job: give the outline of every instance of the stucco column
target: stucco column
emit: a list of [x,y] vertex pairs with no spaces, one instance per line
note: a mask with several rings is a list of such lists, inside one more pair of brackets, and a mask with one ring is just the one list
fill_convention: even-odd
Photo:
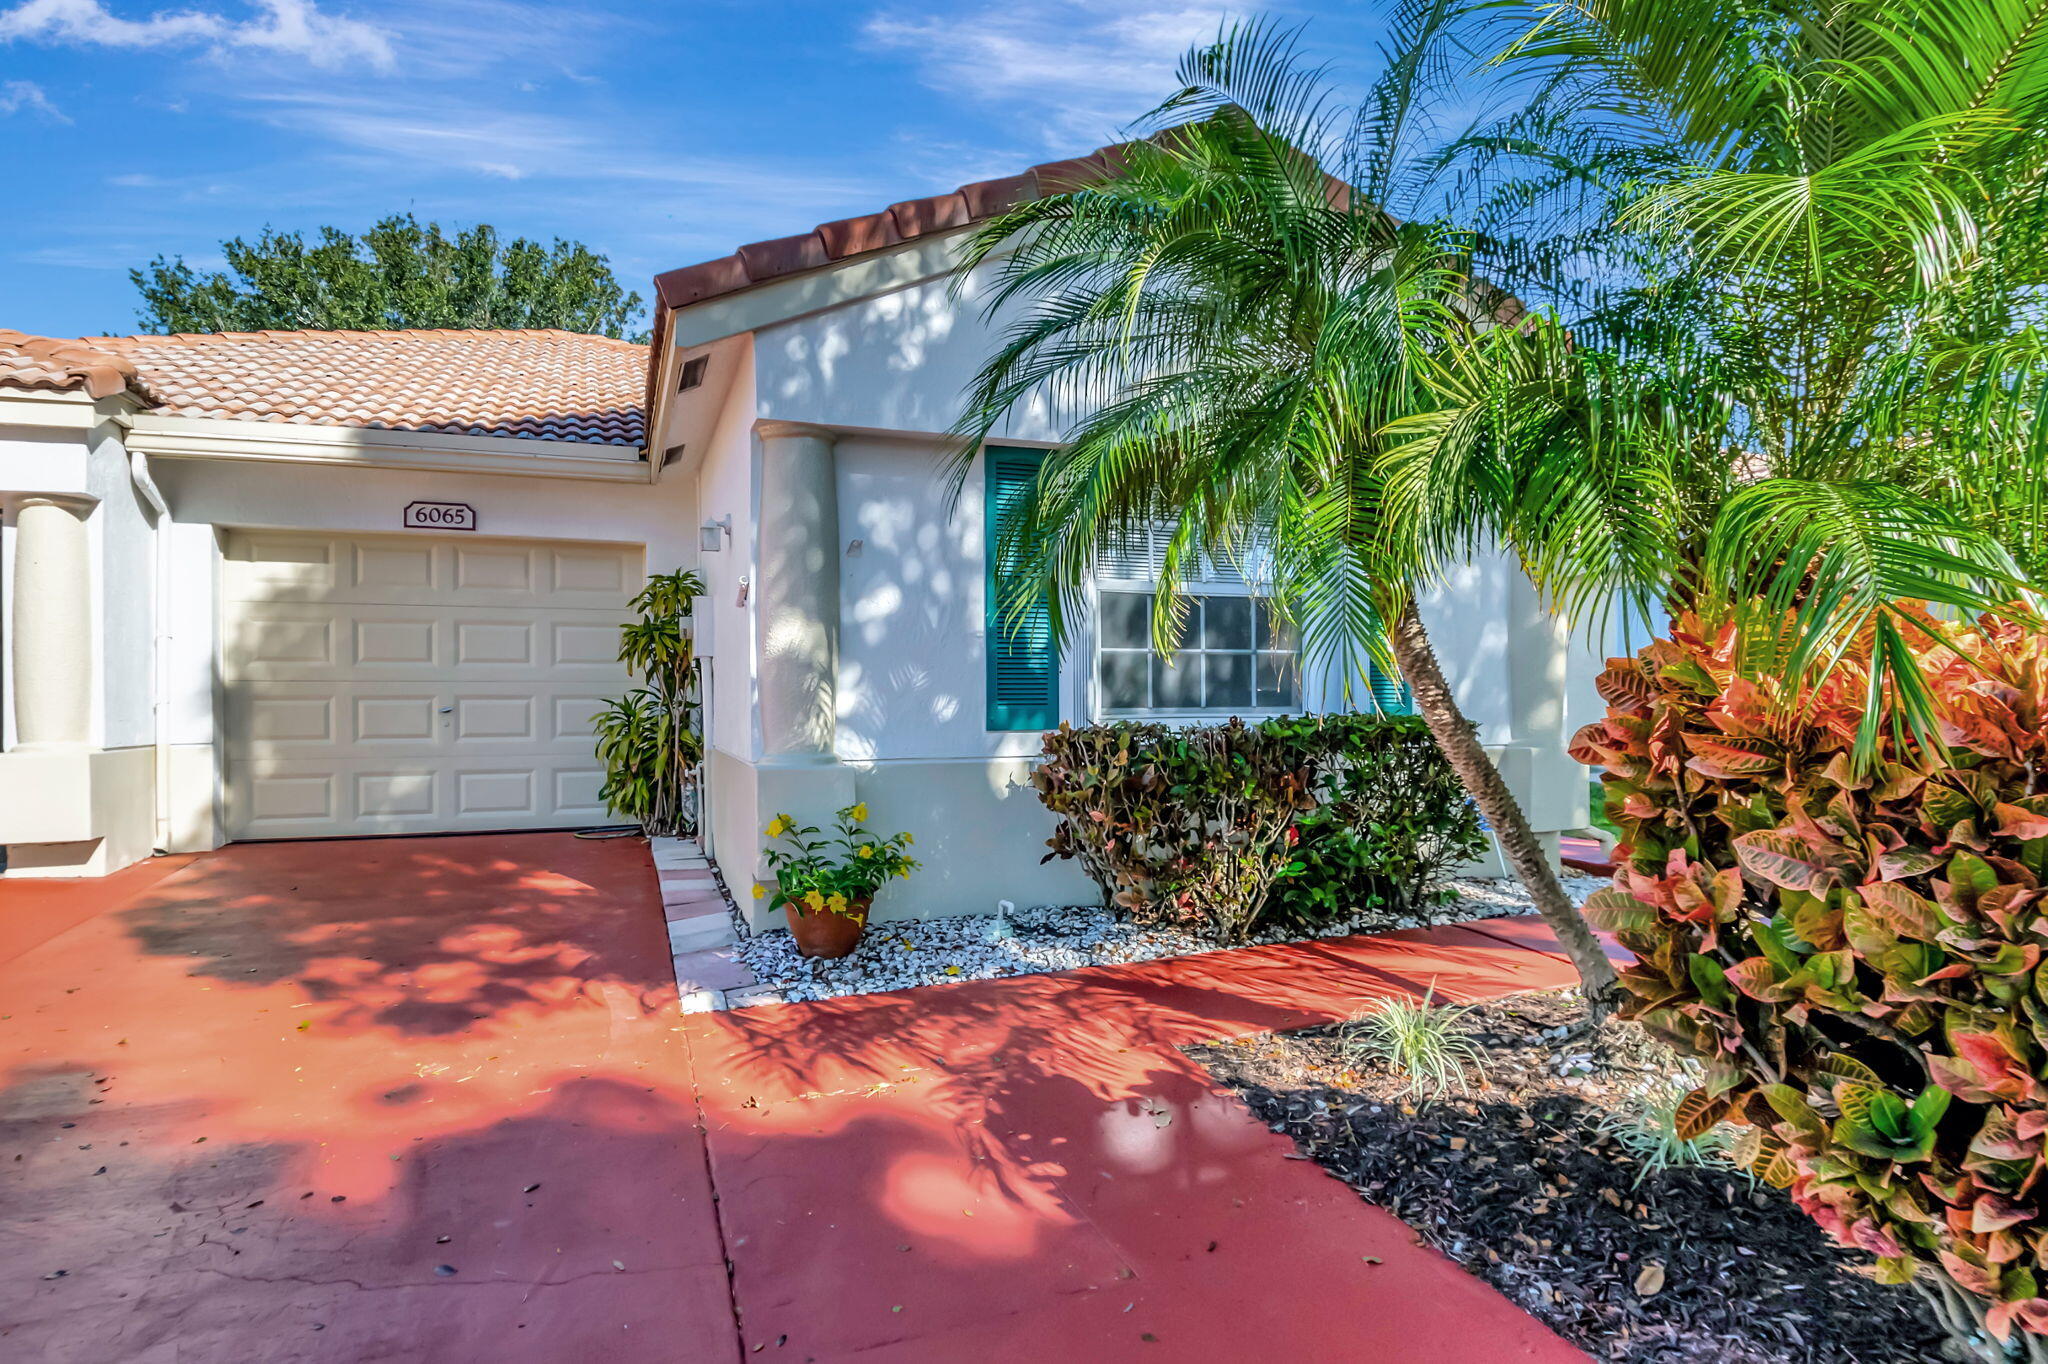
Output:
[[1507,620],[1507,677],[1511,744],[1520,751],[1520,761],[1503,768],[1522,767],[1518,780],[1510,781],[1531,822],[1554,854],[1556,831],[1581,827],[1587,823],[1587,771],[1567,754],[1566,692],[1571,641],[1568,625],[1549,609],[1538,591],[1520,571],[1511,574]]
[[1508,669],[1510,729],[1515,740],[1563,750],[1565,742],[1565,696],[1569,642],[1563,622],[1547,610],[1538,590],[1518,571],[1511,576],[1508,628]]
[[92,504],[81,499],[33,496],[18,503],[13,567],[11,672],[19,750],[79,748],[89,743],[92,685],[92,614],[89,547],[86,522]]
[[840,591],[834,431],[795,422],[765,421],[755,426],[762,443],[761,479],[758,685],[764,761],[778,764],[833,763],[835,758]]

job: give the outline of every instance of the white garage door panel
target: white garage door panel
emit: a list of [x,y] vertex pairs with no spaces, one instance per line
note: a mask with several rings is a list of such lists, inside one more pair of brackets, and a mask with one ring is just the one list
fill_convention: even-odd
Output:
[[589,759],[592,751],[592,718],[606,702],[605,687],[576,680],[548,686],[507,682],[470,682],[440,687],[405,682],[364,680],[348,682],[271,682],[229,688],[227,710],[231,760],[279,761],[367,756],[399,748],[423,760],[440,753]]
[[379,762],[359,758],[317,763],[231,763],[229,777],[238,815],[237,838],[321,837],[342,834],[395,834],[584,825],[611,821],[597,795],[603,773],[593,765]]
[[423,759],[443,750],[478,756],[529,756],[567,759],[590,758],[591,720],[604,706],[605,686],[580,682],[540,686],[518,682],[465,682],[451,686],[365,680],[361,682],[272,682],[227,688],[227,730],[232,736],[228,759],[279,762],[309,758],[362,758],[397,746]]
[[615,655],[627,598],[643,576],[638,548],[474,540],[466,537],[347,537],[249,531],[228,538],[223,572],[228,814],[236,837],[296,837],[578,825],[608,819],[597,793],[603,777],[592,751],[591,717],[630,684]]
[[539,544],[438,537],[331,537],[292,532],[243,532],[230,540],[225,556],[223,592],[234,600],[442,605],[452,598],[473,606],[554,604],[612,609],[638,588],[640,555],[609,546]]
[[622,674],[616,658],[619,626],[629,615],[623,604],[611,610],[534,607],[516,614],[502,607],[483,608],[241,601],[226,632],[231,678],[265,681],[332,679],[423,675],[495,679],[524,674],[539,679],[591,678],[608,684]]

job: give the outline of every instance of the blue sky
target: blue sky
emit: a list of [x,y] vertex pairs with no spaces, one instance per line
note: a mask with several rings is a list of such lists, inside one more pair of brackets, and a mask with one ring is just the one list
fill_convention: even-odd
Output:
[[[0,241],[0,325],[54,336],[133,331],[135,299],[126,271],[162,253],[214,268],[221,238],[331,223],[354,231],[404,209],[451,225],[490,222],[508,235],[575,238],[608,255],[621,279],[645,295],[650,275],[772,236],[1093,148],[1169,91],[1173,59],[1241,8],[1192,0],[975,0],[917,5],[881,0],[577,4],[495,0],[233,0],[0,0],[0,185],[6,186],[8,230]],[[1309,21],[1308,46],[1343,66],[1370,71],[1378,28],[1371,3],[1267,5],[1267,11]]]

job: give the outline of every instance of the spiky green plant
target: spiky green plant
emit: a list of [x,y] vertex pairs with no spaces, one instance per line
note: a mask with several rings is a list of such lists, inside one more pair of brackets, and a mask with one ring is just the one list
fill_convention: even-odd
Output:
[[1753,1178],[1730,1155],[1736,1135],[1721,1125],[1689,1135],[1681,1131],[1680,1108],[1698,1080],[1683,1076],[1627,1101],[1618,1109],[1603,1116],[1598,1128],[1637,1164],[1636,1186],[1653,1173],[1686,1168],[1723,1168]]
[[1422,999],[1391,998],[1355,1017],[1342,1031],[1342,1053],[1349,1064],[1368,1062],[1384,1067],[1403,1080],[1401,1092],[1429,1099],[1442,1099],[1453,1093],[1468,1094],[1472,1077],[1483,1075],[1483,1055],[1467,1029],[1468,1007],[1433,1003],[1433,985]]

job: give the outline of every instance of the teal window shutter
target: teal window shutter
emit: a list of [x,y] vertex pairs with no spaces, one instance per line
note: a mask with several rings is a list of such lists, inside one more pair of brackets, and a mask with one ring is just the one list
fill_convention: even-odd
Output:
[[987,728],[992,731],[1045,730],[1058,725],[1057,687],[1058,659],[1045,606],[1038,603],[1021,619],[1004,619],[998,554],[1004,527],[1023,505],[1037,478],[1045,451],[1012,447],[987,447],[984,452],[985,484],[984,507],[985,606]]
[[1376,705],[1381,712],[1394,715],[1413,714],[1413,702],[1411,690],[1399,676],[1383,670],[1375,659],[1367,658],[1368,684]]

